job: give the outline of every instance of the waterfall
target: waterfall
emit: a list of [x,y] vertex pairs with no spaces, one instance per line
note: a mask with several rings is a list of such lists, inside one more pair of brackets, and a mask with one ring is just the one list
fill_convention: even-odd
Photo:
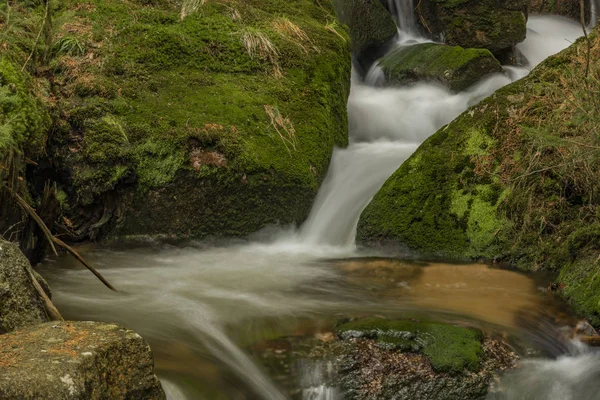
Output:
[[595,28],[598,23],[598,19],[599,17],[598,12],[600,8],[600,0],[591,0],[590,8],[590,21],[588,27],[591,28]]
[[417,25],[414,13],[414,5],[413,0],[387,0],[388,4],[388,8],[392,14],[400,30],[405,33],[412,34],[417,34]]

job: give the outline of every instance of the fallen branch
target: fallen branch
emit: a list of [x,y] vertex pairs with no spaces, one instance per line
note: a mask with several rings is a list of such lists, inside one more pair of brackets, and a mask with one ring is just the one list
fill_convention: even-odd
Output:
[[42,300],[44,304],[45,309],[50,319],[54,321],[64,321],[64,319],[58,310],[54,305],[37,280],[33,274],[30,267],[28,265],[24,268],[29,278]]
[[53,236],[53,239],[56,244],[62,247],[66,250],[72,255],[83,265],[99,279],[105,286],[114,291],[117,291],[99,272],[88,264],[78,252],[68,245],[61,240]]
[[34,220],[43,231],[55,255],[59,255],[54,244],[56,244],[63,248],[72,255],[85,267],[90,271],[110,290],[117,291],[99,272],[88,264],[79,253],[62,241],[53,235],[52,234],[46,225],[31,206],[20,196],[8,187],[5,187],[8,191],[19,204]]

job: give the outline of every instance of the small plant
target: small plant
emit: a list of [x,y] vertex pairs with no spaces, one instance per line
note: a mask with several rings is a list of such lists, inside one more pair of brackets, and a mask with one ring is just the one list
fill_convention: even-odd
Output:
[[295,24],[286,17],[282,17],[277,19],[273,22],[273,27],[275,31],[285,38],[301,48],[306,54],[308,51],[305,45],[306,44],[311,42],[310,39],[304,30],[302,30],[299,26]]
[[75,57],[79,56],[83,56],[85,53],[85,48],[76,37],[66,36],[57,40],[55,44],[54,43],[53,54],[56,56],[67,55]]

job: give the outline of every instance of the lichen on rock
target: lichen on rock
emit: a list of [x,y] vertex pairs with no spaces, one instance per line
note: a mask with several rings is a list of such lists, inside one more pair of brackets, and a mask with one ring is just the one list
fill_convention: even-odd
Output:
[[154,373],[154,365],[150,349],[146,342],[136,333],[113,324],[93,322],[49,322],[0,336],[0,398],[5,399],[50,399],[111,400],[115,399],[146,400],[164,400],[165,396],[158,379]]
[[8,242],[0,238],[0,334],[5,333],[21,328],[45,322],[49,320],[42,302],[30,279],[27,269],[31,271],[31,267],[28,261],[15,243]]

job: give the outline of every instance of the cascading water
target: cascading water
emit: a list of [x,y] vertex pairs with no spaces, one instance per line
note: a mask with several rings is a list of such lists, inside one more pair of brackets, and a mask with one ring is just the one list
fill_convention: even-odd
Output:
[[[297,231],[279,231],[272,241],[229,244],[190,244],[184,248],[156,246],[124,251],[91,251],[85,256],[122,290],[116,294],[103,290],[86,272],[73,268],[52,268],[49,264],[44,273],[51,280],[55,293],[55,301],[67,317],[120,322],[136,330],[151,342],[157,361],[158,374],[168,382],[165,386],[171,400],[196,399],[260,398],[270,400],[288,398],[248,353],[247,348],[259,338],[276,335],[284,321],[293,326],[300,320],[331,319],[336,315],[352,312],[382,313],[386,310],[398,310],[400,305],[374,301],[371,293],[343,282],[339,274],[322,260],[326,258],[355,256],[354,239],[357,221],[363,209],[391,173],[404,162],[422,141],[467,108],[500,87],[528,73],[525,68],[507,68],[506,74],[493,75],[465,92],[454,94],[435,85],[424,84],[398,88],[377,88],[354,78],[351,95],[348,103],[351,143],[348,148],[335,150],[329,171],[306,223]],[[529,22],[531,33],[519,49],[532,65],[568,45],[582,34],[576,23],[560,18],[531,16]],[[306,400],[340,398],[335,389],[319,383],[309,367],[302,373],[310,383],[301,392]],[[557,360],[553,370],[574,374],[578,370],[568,367],[579,362],[576,356],[568,361]],[[412,2],[398,0],[393,2],[396,7],[409,7],[412,16]],[[408,22],[398,21],[402,29],[411,29]],[[374,80],[378,75],[375,69],[371,75]],[[510,400],[523,397],[503,397]]]
[[404,33],[413,35],[417,33],[417,25],[416,20],[414,14],[414,5],[413,0],[387,0],[388,4],[388,8],[394,17],[400,31]]

